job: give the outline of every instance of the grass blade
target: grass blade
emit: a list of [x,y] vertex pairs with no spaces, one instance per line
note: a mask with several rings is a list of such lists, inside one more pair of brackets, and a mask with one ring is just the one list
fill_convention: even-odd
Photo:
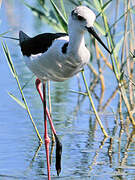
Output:
[[76,6],[77,6],[81,5],[81,1],[77,2],[74,1],[76,0],[69,0],[69,2]]
[[71,89],[70,92],[75,93],[81,95],[88,96],[88,93],[77,91]]
[[8,91],[8,95],[14,100],[22,107],[25,109],[26,109],[26,107],[24,103],[17,98],[12,94],[9,92]]
[[39,17],[40,18],[44,21],[46,22],[44,23],[46,23],[53,27],[56,31],[60,31],[60,28],[62,32],[63,30],[63,28],[58,24],[54,18],[51,18],[51,16],[48,11],[46,14],[38,9],[34,7],[33,7],[28,4],[24,2],[25,6],[26,6],[32,11],[34,15]]
[[6,59],[9,67],[13,76],[15,77],[16,73],[12,62],[11,57],[10,55],[6,44],[4,45],[3,41],[2,44],[2,45],[5,55],[6,55]]
[[88,87],[84,73],[84,69],[82,72],[81,70],[82,77],[87,91],[90,102],[94,112],[97,120],[99,124],[104,135],[104,136],[108,137],[108,135],[103,126],[99,116],[97,112],[93,101],[92,98],[90,91]]
[[6,34],[10,32],[11,31],[7,31],[5,32],[0,34],[0,38],[1,37]]
[[88,6],[89,7],[94,10],[96,10],[96,7],[95,7],[93,2],[89,1],[84,1],[84,5]]
[[67,22],[67,15],[65,9],[63,0],[60,0],[61,6],[64,16],[66,19]]
[[95,21],[94,25],[100,33],[104,36],[106,35],[106,32],[105,31],[100,24],[96,21]]
[[118,54],[121,47],[123,43],[124,37],[122,36],[121,40],[117,43],[113,51],[114,52],[116,57],[118,57]]
[[107,9],[108,6],[112,0],[107,1],[104,5],[103,5],[101,9],[102,9],[102,12]]
[[94,6],[95,6],[97,11],[100,12],[101,12],[101,9],[100,4],[98,0],[93,0]]
[[56,16],[58,19],[58,20],[62,26],[65,32],[67,32],[67,21],[60,11],[56,5],[53,0],[50,0],[51,3],[54,9]]
[[32,75],[32,77],[22,86],[22,90],[26,87],[35,76],[36,75]]

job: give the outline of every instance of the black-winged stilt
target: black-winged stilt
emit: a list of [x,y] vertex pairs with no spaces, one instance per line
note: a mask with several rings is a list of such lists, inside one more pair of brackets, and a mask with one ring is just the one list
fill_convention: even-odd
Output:
[[[56,152],[57,160],[56,165],[58,176],[61,170],[60,163],[61,153],[62,147],[57,136],[46,105],[45,84],[47,80],[59,81],[63,81],[75,75],[82,70],[84,66],[89,62],[90,54],[88,50],[85,45],[84,34],[87,31],[95,37],[109,53],[111,53],[102,41],[94,30],[93,25],[96,17],[94,13],[88,8],[84,6],[77,6],[71,13],[68,24],[68,34],[64,33],[46,33],[38,35],[32,38],[31,38],[23,32],[21,30],[19,34],[19,39],[22,53],[24,57],[24,60],[29,69],[37,76],[36,87],[38,91],[43,102],[44,108],[44,114],[45,134],[44,134],[46,150],[47,161],[48,175],[48,179],[51,179],[50,173],[49,154],[49,139],[47,131],[47,120],[46,115],[47,115],[51,125],[51,127],[56,139]],[[41,87],[41,80],[43,84],[43,92],[42,94]]]

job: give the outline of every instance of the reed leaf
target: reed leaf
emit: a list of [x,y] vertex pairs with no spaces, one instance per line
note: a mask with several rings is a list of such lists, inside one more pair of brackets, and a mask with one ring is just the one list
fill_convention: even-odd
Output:
[[26,109],[26,107],[24,103],[12,94],[13,93],[8,92],[8,95],[15,101],[23,108]]
[[67,22],[67,15],[65,9],[65,8],[63,0],[60,0],[61,6],[64,16]]
[[58,20],[62,26],[65,32],[67,32],[67,21],[60,11],[57,6],[54,2],[55,1],[51,0],[50,1],[54,9],[56,16]]
[[35,74],[33,74],[31,78],[22,86],[22,90],[28,85],[35,76]]
[[87,1],[86,0],[84,1],[84,5],[85,5],[89,7],[92,9],[96,10],[96,8],[92,2],[91,1]]
[[88,93],[82,92],[80,91],[76,91],[71,89],[70,92],[75,93],[81,95],[88,96]]
[[32,10],[30,11],[34,11],[32,12],[37,14],[35,15],[38,15],[40,17],[44,17],[45,16],[44,12],[43,12],[40,10],[30,5],[25,2],[24,1],[24,5],[30,9]]
[[104,36],[106,35],[106,33],[102,26],[96,21],[95,21],[94,25],[100,33]]
[[113,50],[114,53],[117,58],[118,56],[118,54],[123,43],[124,37],[122,36],[121,40],[118,42]]
[[26,6],[32,11],[35,16],[37,16],[44,21],[45,21],[45,23],[49,24],[51,27],[57,31],[61,31],[59,30],[63,31],[63,28],[58,24],[54,18],[51,18],[51,16],[48,11],[46,15],[43,11],[41,11],[38,9],[34,7],[33,7],[30,5],[24,2],[25,6]]
[[101,12],[101,8],[100,5],[99,0],[93,0],[94,5],[96,9],[99,13]]
[[81,1],[77,2],[73,1],[75,0],[69,0],[70,2],[71,3],[76,6],[79,6],[81,4],[79,2]]
[[102,7],[101,7],[99,12],[100,12],[96,17],[100,16],[102,12],[103,13],[105,11],[112,0],[107,1]]
[[0,34],[0,38],[1,37],[10,32],[11,31],[7,31],[5,32]]
[[13,76],[15,77],[16,76],[16,72],[13,65],[9,51],[7,45],[2,42],[1,41],[3,49],[6,56],[6,59],[9,67]]
[[101,8],[102,12],[107,9],[108,6],[112,0],[110,0],[106,2]]

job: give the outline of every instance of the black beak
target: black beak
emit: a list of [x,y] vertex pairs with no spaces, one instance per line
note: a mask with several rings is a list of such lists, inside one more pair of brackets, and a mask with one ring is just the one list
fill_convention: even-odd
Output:
[[103,42],[95,31],[93,27],[86,27],[86,28],[90,34],[92,34],[100,43],[111,55],[111,53],[110,51]]

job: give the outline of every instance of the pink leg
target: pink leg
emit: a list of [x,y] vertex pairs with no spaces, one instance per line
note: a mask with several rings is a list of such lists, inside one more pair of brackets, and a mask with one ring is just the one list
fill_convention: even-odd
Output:
[[[57,175],[59,175],[61,171],[61,159],[62,149],[62,145],[59,140],[56,133],[52,120],[47,107],[46,105],[45,90],[45,85],[43,82],[43,94],[41,88],[41,83],[40,79],[37,78],[35,83],[36,85],[37,90],[39,94],[44,106],[44,110],[45,124],[45,137],[46,153],[48,161],[47,162],[47,167],[51,166],[50,165],[49,160],[49,142],[50,142],[47,131],[47,125],[46,114],[49,120],[50,125],[55,137],[56,143],[56,165]],[[49,175],[48,173],[48,177],[49,179]],[[48,152],[47,150],[48,148]],[[49,170],[49,168],[47,169]],[[49,173],[49,171],[47,172]]]
[[[42,101],[43,103],[43,95],[41,89],[41,83],[40,79],[37,78],[35,83],[36,85],[37,90],[39,94]],[[46,105],[46,113],[49,120],[50,125],[52,130],[55,136],[56,133],[56,130],[55,129],[50,115],[48,109]]]
[[44,136],[45,142],[46,154],[47,162],[48,176],[48,180],[51,180],[50,169],[49,154],[49,146],[50,140],[48,136],[47,125],[46,109],[46,90],[45,83],[43,83],[43,100],[44,114]]

